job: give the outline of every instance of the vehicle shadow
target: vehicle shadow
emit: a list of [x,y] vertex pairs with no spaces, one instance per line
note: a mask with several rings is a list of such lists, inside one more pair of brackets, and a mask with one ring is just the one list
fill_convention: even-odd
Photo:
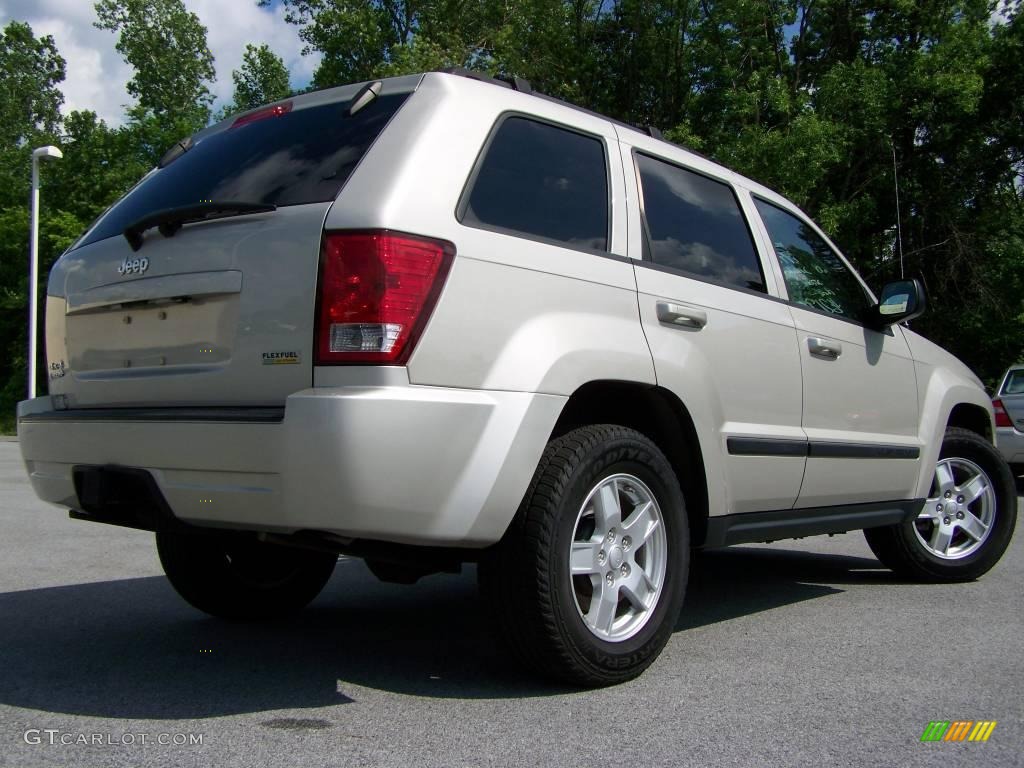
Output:
[[[360,696],[359,686],[418,696],[472,698],[517,698],[554,695],[568,690],[532,680],[507,663],[486,632],[472,568],[460,576],[433,576],[410,588],[378,583],[360,561],[342,560],[327,590],[307,609],[288,621],[266,624],[230,623],[208,618],[183,603],[161,576],[0,593],[0,703],[47,712],[130,719],[187,719],[284,709],[303,709],[345,704]],[[781,550],[740,548],[700,554],[678,629],[693,628],[840,592],[834,585],[889,580],[874,560]]]
[[734,546],[728,548],[695,552],[686,601],[676,626],[677,631],[703,626],[799,602],[842,592],[838,585],[883,583],[892,584],[900,583],[899,579],[875,559],[772,548]]

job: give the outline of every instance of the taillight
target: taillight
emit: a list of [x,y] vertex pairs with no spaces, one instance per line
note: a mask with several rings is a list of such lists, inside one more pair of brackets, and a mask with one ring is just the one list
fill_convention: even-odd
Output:
[[992,402],[995,415],[995,423],[997,427],[1013,427],[1013,424],[1003,404],[1000,399],[994,399]]
[[236,128],[254,122],[261,120],[280,116],[288,113],[292,110],[293,104],[290,100],[282,103],[261,109],[237,118],[229,128]]
[[329,232],[324,235],[319,278],[316,336],[316,364],[402,364],[408,359],[433,309],[444,283],[455,249],[451,243],[381,230],[365,232]]

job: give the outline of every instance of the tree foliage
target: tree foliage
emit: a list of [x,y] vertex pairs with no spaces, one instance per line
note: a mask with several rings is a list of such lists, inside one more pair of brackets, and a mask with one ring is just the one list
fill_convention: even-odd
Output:
[[201,113],[212,104],[212,96],[206,84],[215,78],[214,59],[206,44],[206,29],[195,14],[186,10],[182,0],[99,0],[95,6],[98,19],[95,26],[118,34],[117,50],[133,68],[135,73],[126,86],[129,94],[138,100],[139,107],[160,116]]
[[278,56],[265,44],[258,46],[247,44],[240,69],[232,71],[232,78],[235,86],[232,104],[224,110],[225,114],[251,109],[267,103],[284,99],[290,95],[289,73],[282,59]]
[[20,144],[34,133],[55,133],[60,123],[59,108],[63,102],[63,96],[56,86],[65,78],[65,62],[58,52],[52,36],[36,38],[28,24],[12,21],[0,33],[0,69],[4,74],[4,86],[0,91],[0,146],[7,147]]
[[127,110],[131,121],[136,126],[143,156],[154,163],[170,144],[203,128],[210,120],[213,97],[208,86],[215,78],[214,58],[207,45],[206,30],[195,14],[186,10],[182,0],[98,0],[95,5],[98,20],[95,26],[118,34],[116,49],[135,72],[126,89],[138,102]]

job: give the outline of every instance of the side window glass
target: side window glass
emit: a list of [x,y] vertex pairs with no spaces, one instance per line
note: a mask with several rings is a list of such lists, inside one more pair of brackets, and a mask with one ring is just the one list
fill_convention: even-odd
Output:
[[638,153],[635,157],[642,188],[644,215],[649,236],[650,257],[653,262],[702,277],[747,289],[765,292],[766,288],[760,262],[748,227],[733,191],[728,185],[705,176]]
[[520,117],[509,117],[502,122],[487,148],[460,219],[466,225],[499,230],[568,244],[573,247],[600,250],[607,250],[609,202],[605,148],[602,140],[551,125]]
[[1007,377],[1001,394],[1009,395],[1016,394],[1024,394],[1024,370],[1017,370],[1011,372]]
[[854,275],[822,238],[802,220],[768,202],[755,198],[755,204],[768,231],[781,266],[791,302],[811,308],[859,321],[870,304],[868,297]]

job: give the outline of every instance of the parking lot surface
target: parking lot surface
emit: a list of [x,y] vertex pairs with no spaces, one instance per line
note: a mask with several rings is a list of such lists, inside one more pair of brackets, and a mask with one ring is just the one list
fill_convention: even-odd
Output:
[[[859,533],[702,553],[696,558],[687,600],[668,648],[649,671],[632,683],[600,691],[570,691],[532,680],[506,664],[484,630],[472,568],[457,576],[433,576],[410,588],[378,583],[360,561],[343,559],[325,592],[304,612],[286,624],[229,624],[201,615],[180,600],[163,578],[150,534],[69,520],[61,511],[34,499],[14,442],[0,442],[0,768],[123,766],[742,766],[1024,766],[1024,535],[1019,532],[1000,565],[976,583],[937,586],[903,583],[878,565]],[[986,743],[920,742],[927,724],[939,720],[997,721]]]

